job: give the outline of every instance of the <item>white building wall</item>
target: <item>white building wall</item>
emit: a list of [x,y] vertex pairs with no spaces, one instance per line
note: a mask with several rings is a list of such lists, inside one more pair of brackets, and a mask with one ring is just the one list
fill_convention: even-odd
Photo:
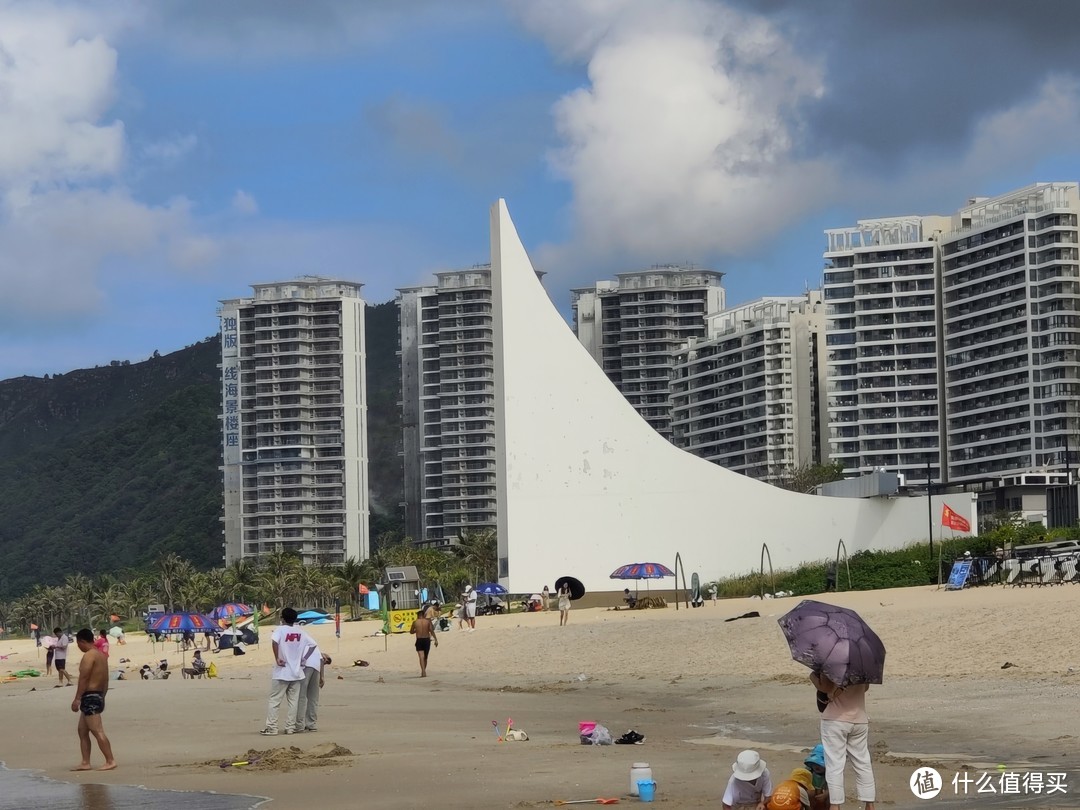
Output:
[[[925,541],[927,504],[923,498],[872,500],[835,499],[790,493],[741,476],[677,449],[648,427],[604,375],[550,303],[534,272],[502,200],[491,208],[491,225],[496,359],[496,433],[501,452],[497,455],[500,579],[512,592],[528,592],[565,574],[579,577],[590,590],[615,590],[622,586],[609,579],[610,571],[629,561],[658,561],[670,565],[679,551],[687,568],[709,578],[749,571],[758,565],[762,541],[768,543],[774,564],[786,566],[835,554],[838,539],[844,540],[850,553]],[[978,526],[973,497],[966,494],[935,497],[932,507],[939,515],[944,502]]]

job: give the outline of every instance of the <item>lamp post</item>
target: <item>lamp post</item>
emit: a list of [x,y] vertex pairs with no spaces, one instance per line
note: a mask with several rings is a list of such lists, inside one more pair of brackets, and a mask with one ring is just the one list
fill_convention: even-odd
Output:
[[932,571],[933,564],[933,518],[932,495],[931,463],[928,461],[926,467],[927,493],[928,515],[929,558]]

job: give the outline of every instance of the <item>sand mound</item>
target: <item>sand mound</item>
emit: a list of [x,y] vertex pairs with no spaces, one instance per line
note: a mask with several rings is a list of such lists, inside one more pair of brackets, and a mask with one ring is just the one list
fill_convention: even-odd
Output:
[[250,749],[245,753],[229,760],[213,760],[198,764],[213,767],[286,772],[308,768],[352,764],[344,758],[354,756],[353,752],[333,742],[328,742],[314,746],[306,751],[294,746],[262,750]]

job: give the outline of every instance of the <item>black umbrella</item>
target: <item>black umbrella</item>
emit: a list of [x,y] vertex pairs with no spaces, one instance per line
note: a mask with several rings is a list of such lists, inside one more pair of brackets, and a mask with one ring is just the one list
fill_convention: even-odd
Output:
[[569,587],[571,601],[577,600],[585,596],[586,590],[581,581],[573,577],[565,576],[555,580],[555,588],[557,592],[565,583]]
[[793,659],[815,671],[822,672],[833,682],[842,686],[860,683],[882,683],[886,651],[880,639],[855,611],[813,600],[805,600],[777,620],[789,644]]

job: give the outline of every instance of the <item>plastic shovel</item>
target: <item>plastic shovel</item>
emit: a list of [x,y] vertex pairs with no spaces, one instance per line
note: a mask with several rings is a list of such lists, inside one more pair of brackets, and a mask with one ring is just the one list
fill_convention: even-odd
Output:
[[617,798],[594,798],[596,799],[580,800],[554,800],[554,804],[557,806],[561,806],[574,804],[597,803],[595,804],[608,805],[617,804],[620,800]]

